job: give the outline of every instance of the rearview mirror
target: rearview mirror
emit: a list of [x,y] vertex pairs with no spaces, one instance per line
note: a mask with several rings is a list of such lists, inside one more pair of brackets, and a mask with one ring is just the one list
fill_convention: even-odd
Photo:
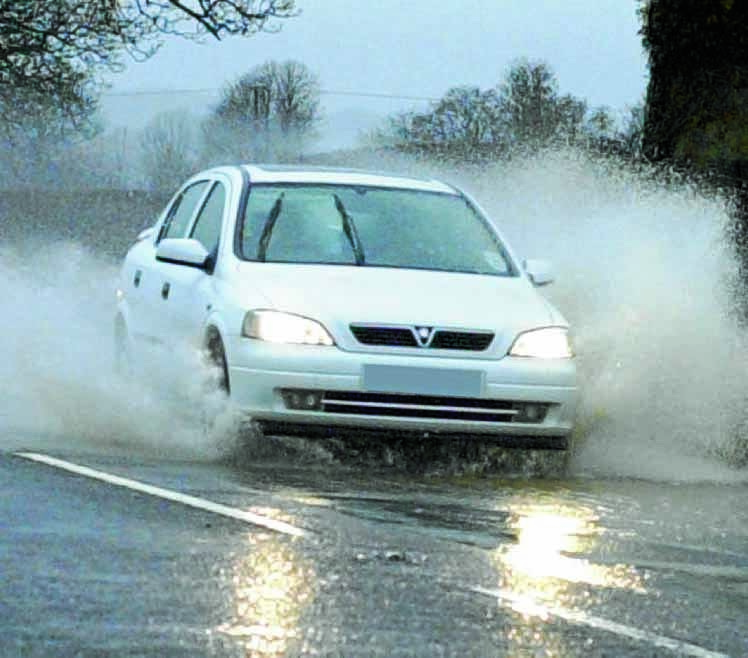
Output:
[[548,285],[555,280],[552,264],[545,260],[528,260],[523,261],[523,266],[533,284],[537,287]]
[[209,254],[201,242],[195,239],[175,238],[169,239],[167,238],[160,241],[157,247],[156,258],[159,261],[204,269],[207,265]]

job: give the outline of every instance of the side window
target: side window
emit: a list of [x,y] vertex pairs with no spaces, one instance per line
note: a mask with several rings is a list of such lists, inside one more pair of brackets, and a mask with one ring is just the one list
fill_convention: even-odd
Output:
[[168,238],[180,238],[184,237],[190,221],[194,213],[196,207],[203,195],[208,185],[208,181],[202,181],[192,185],[185,190],[175,202],[169,213],[164,227],[161,232],[159,239]]
[[220,183],[216,183],[209,195],[208,198],[198,216],[190,237],[200,241],[210,254],[217,248],[221,232],[223,216],[226,199],[226,192],[224,186]]

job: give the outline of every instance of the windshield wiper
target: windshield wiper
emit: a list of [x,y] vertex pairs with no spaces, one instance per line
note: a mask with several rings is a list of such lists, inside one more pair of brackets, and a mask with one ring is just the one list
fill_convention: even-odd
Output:
[[282,209],[284,194],[282,192],[273,205],[267,218],[263,226],[262,232],[259,241],[257,253],[257,260],[261,262],[265,262],[267,252],[274,227]]
[[352,216],[348,214],[343,203],[337,194],[333,194],[336,208],[341,217],[345,234],[350,243],[354,253],[356,264],[360,266],[365,264],[365,254]]

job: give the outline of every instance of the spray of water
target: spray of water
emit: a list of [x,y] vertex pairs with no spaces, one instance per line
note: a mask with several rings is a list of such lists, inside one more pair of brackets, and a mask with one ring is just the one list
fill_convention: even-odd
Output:
[[[113,320],[116,265],[98,258],[74,243],[19,249],[4,248],[0,253],[0,290],[5,302],[5,321],[0,328],[0,340],[4,357],[0,363],[0,377],[4,392],[0,406],[3,447],[78,450],[146,451],[164,456],[186,458],[215,458],[227,448],[223,440],[234,417],[217,392],[206,385],[211,376],[196,350],[183,349],[143,365],[141,373],[131,377],[116,376],[113,365]],[[206,431],[206,417],[216,434]]]
[[[730,315],[731,297],[726,283],[735,267],[723,238],[727,214],[724,201],[686,187],[666,189],[622,168],[591,161],[576,153],[547,153],[528,160],[467,172],[425,163],[364,161],[356,165],[436,175],[463,185],[483,203],[522,257],[547,257],[554,262],[559,280],[547,293],[574,325],[583,389],[579,435],[571,466],[574,473],[673,480],[743,481],[746,476],[733,466],[745,452],[746,340]],[[0,377],[4,392],[0,406],[0,425],[3,437],[22,436],[26,448],[32,435],[45,435],[53,446],[135,449],[182,457],[214,459],[226,452],[236,416],[215,393],[206,392],[203,365],[193,350],[171,356],[162,363],[146,365],[146,376],[127,381],[114,376],[111,365],[114,292],[117,266],[70,242],[25,251],[7,246],[0,248],[0,293],[4,301],[4,321],[0,327]],[[218,417],[218,432],[205,433],[201,420]]]
[[732,468],[745,452],[741,429],[746,412],[746,340],[731,314],[732,299],[728,284],[736,267],[724,238],[728,213],[724,199],[709,197],[690,187],[666,188],[644,176],[572,153],[549,153],[521,163],[487,172],[472,186],[522,255],[548,257],[557,265],[558,283],[547,292],[574,326],[583,394],[576,454],[571,465],[576,472],[672,480],[741,480],[746,477]]

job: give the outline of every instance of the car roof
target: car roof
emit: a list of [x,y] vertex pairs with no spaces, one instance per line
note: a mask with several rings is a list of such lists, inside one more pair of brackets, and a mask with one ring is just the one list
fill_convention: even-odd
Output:
[[457,190],[451,186],[435,179],[424,179],[356,169],[301,166],[260,165],[241,165],[248,174],[252,183],[294,183],[333,184],[403,189],[451,194],[458,194]]

